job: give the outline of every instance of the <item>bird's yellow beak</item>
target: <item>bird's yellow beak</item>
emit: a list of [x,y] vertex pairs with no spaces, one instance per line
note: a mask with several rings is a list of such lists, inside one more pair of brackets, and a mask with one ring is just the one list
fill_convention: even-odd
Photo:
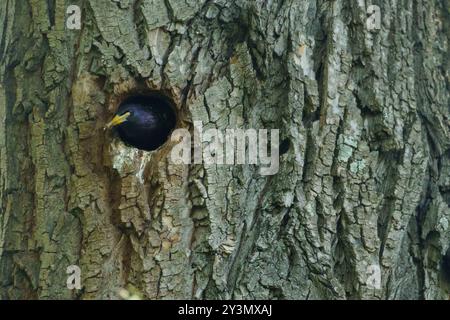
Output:
[[126,121],[128,120],[126,119],[130,116],[130,112],[127,112],[123,114],[119,116],[120,115],[115,115],[113,119],[105,126],[105,129],[108,129],[112,127],[116,126]]

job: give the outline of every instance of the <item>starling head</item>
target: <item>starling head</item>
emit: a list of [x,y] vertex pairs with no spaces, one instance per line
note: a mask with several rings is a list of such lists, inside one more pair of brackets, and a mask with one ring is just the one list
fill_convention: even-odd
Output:
[[121,103],[113,119],[107,124],[105,128],[115,128],[120,136],[121,140],[127,144],[140,149],[148,151],[155,150],[164,143],[175,126],[176,119],[174,111],[168,102],[163,98],[156,96],[148,96],[141,95],[128,98]]

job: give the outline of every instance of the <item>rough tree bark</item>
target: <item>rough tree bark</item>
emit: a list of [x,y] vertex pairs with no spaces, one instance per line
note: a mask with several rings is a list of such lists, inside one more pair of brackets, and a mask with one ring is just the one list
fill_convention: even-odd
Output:
[[[449,69],[449,0],[334,0],[231,0],[2,0],[0,8],[0,298],[116,298],[118,288],[132,286],[146,299],[186,298],[339,299],[349,298],[390,299],[448,299],[450,262],[450,208]],[[272,176],[260,176],[257,166],[173,165],[169,160],[172,141],[152,153],[129,148],[104,129],[124,95],[158,89],[173,99],[178,113],[177,127],[192,130],[194,121],[203,121],[204,128],[279,128],[283,149],[279,173]],[[71,3],[82,7],[82,30],[66,30],[66,9]],[[81,270],[82,290],[66,289],[66,267],[77,264]],[[381,30],[366,29],[366,10],[371,3],[381,7]],[[381,287],[368,286],[367,277],[372,265],[381,269]]]

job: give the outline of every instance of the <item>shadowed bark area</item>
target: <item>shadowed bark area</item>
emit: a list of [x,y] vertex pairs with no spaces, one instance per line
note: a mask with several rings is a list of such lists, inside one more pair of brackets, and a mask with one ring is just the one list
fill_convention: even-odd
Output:
[[[366,29],[368,1],[228,0],[3,0],[0,5],[0,299],[28,298],[117,298],[119,288],[133,287],[145,299],[187,298],[192,299],[448,299],[450,278],[450,174],[449,69],[450,5],[448,0],[374,1],[381,9],[381,30]],[[145,152],[125,146],[112,132],[102,130],[125,96],[157,89],[173,100],[178,115],[177,127],[193,131],[193,121],[202,121],[204,129],[280,129],[281,152],[279,173],[264,177],[256,165],[176,165],[169,160],[175,142],[170,141],[154,152]],[[72,3],[82,8],[82,30],[66,30],[66,8]],[[81,270],[82,290],[68,290],[66,267],[77,264]],[[369,281],[373,270],[381,270],[381,284],[375,286]]]

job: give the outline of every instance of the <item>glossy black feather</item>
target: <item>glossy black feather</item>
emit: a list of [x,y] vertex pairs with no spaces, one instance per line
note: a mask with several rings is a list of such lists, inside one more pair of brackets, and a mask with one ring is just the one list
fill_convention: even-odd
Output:
[[139,149],[150,151],[156,149],[164,143],[175,126],[176,119],[174,111],[167,101],[162,98],[155,96],[134,96],[123,101],[119,107],[116,115],[121,115],[130,112],[130,115],[127,120],[116,127],[120,138],[126,143]]

